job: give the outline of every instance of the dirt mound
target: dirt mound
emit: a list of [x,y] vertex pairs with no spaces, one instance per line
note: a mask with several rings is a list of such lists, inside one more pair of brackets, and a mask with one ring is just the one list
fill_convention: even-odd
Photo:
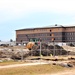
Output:
[[0,49],[0,58],[8,58],[17,59],[21,59],[22,55],[24,58],[28,56],[30,51],[27,49],[21,49],[23,50],[19,49],[14,50],[10,49],[6,48],[7,49]]
[[[55,51],[55,55],[63,55],[67,54],[67,51],[65,50],[61,47],[57,45],[53,46],[53,45],[48,46],[46,43],[42,43],[41,46],[41,55],[46,56],[50,56],[51,53],[53,55]],[[31,54],[35,56],[39,56],[40,54],[40,46],[39,45],[35,45],[32,47]]]

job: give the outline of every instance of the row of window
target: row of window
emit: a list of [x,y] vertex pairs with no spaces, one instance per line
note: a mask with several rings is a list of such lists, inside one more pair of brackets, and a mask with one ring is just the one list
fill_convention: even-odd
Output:
[[[68,41],[75,40],[75,38],[71,37],[67,38],[54,38],[56,39],[53,41],[57,41],[61,40],[62,41],[63,40]],[[41,38],[43,42],[44,41],[52,41],[52,38]],[[24,39],[26,38],[21,39],[23,38],[19,38],[15,40],[20,41],[22,40],[23,41],[29,41],[29,39]]]
[[75,35],[75,32],[67,32],[69,33],[64,33],[64,35]]
[[75,40],[75,37],[66,37],[64,38],[62,39],[64,40]]
[[16,40],[21,42],[21,40],[24,41],[29,41],[29,39],[23,38],[17,38]]
[[[51,37],[55,37],[54,36],[54,34],[40,34],[38,35],[31,35],[23,36],[25,35],[21,36],[18,36],[18,39],[26,39],[33,38],[36,37],[34,38],[38,37],[37,38],[41,37],[45,40],[49,39],[47,38],[51,39],[49,38]],[[56,40],[63,40],[61,39],[66,40],[74,40],[75,38],[75,37],[71,37],[73,36],[69,37],[70,36],[65,37],[63,37],[63,38],[58,36],[54,38],[56,38]],[[46,36],[51,36],[50,37],[49,37],[48,37]]]
[[63,34],[61,33],[40,33],[38,34],[26,34],[28,35],[24,34],[18,34],[17,37],[28,37],[41,36],[58,36]]
[[[22,40],[26,41],[30,39],[33,39],[31,38],[28,39],[24,38],[17,38],[17,41]],[[48,37],[44,38],[40,38],[43,40],[52,40],[52,38],[46,38]],[[54,40],[62,40],[62,38],[54,38]],[[38,38],[37,37],[37,39],[38,39]]]

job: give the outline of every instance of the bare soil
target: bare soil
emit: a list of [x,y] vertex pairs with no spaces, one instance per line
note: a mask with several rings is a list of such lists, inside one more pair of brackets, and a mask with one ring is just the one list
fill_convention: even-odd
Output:
[[54,73],[50,74],[41,74],[44,75],[75,75],[75,68],[72,69],[63,71],[63,72]]

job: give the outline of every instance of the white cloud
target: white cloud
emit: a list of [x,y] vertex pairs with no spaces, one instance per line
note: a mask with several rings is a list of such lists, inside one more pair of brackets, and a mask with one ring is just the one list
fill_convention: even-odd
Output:
[[9,11],[12,13],[15,13],[16,15],[21,13],[24,12],[26,13],[32,11],[30,12],[37,11],[50,11],[59,12],[63,13],[61,12],[65,13],[68,12],[66,13],[71,13],[75,12],[75,0],[0,0],[0,10],[4,10]]
[[15,19],[17,16],[17,18],[21,16],[26,15],[29,13],[34,12],[47,12],[56,13],[65,14],[69,14],[73,15],[75,12],[75,0],[0,0],[0,22],[4,21],[5,20],[6,21],[10,19]]
[[[67,18],[67,17],[62,18],[63,19],[59,18],[55,18],[56,16],[52,19],[53,20],[52,23],[68,23],[72,24],[75,23],[75,0],[0,0],[0,20],[1,30],[0,28],[1,31],[0,32],[3,32],[4,28],[5,27],[5,30],[6,32],[6,29],[8,30],[11,29],[11,28],[12,27],[12,29],[12,30],[15,29],[15,26],[16,28],[18,26],[19,28],[18,22],[16,26],[16,24],[15,25],[14,29],[12,26],[11,27],[9,28],[8,26],[10,25],[8,25],[10,21],[12,21],[12,19],[20,18],[20,17],[24,15],[25,16],[26,15],[27,17],[28,13],[29,13],[29,14],[33,12],[43,12],[41,13],[45,12],[58,13],[61,15],[62,14],[65,14],[72,15]],[[1,23],[5,23],[7,24],[3,24],[1,26]],[[45,25],[45,22],[44,22],[41,24],[39,25],[41,25],[44,23]],[[71,19],[68,20],[68,18],[71,18]],[[21,27],[22,27],[22,23],[20,26]],[[10,34],[11,31],[8,31]],[[36,23],[32,23],[32,24],[36,24]],[[5,36],[5,32],[4,32],[4,36]],[[64,15],[60,16],[62,17]],[[8,23],[5,22],[9,21],[8,22]],[[8,34],[9,35],[7,32],[6,35]],[[51,19],[49,19],[50,20],[51,22]],[[3,25],[4,25],[4,27],[2,26]],[[25,24],[24,26],[26,27]],[[13,33],[15,32],[12,32],[12,34]],[[31,25],[31,23],[29,24]],[[38,25],[39,23],[37,23]],[[6,28],[7,27],[8,27],[8,28]]]

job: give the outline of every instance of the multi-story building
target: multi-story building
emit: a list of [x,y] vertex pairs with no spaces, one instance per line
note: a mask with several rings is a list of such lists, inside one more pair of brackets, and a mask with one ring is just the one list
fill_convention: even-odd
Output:
[[46,43],[55,41],[53,42],[75,42],[75,26],[64,26],[55,24],[57,25],[50,27],[46,27],[32,28],[22,29],[16,30],[16,42],[18,43],[31,41],[33,41],[31,40],[36,41],[40,39],[43,41],[41,42],[46,42]]

